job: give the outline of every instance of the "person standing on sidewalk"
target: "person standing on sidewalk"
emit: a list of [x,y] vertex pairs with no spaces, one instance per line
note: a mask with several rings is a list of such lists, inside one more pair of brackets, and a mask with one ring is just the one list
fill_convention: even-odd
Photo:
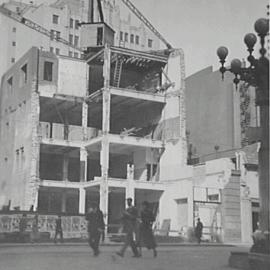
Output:
[[153,256],[156,257],[157,255],[156,247],[156,243],[154,235],[152,229],[153,222],[155,221],[155,218],[152,211],[151,212],[150,206],[148,201],[144,201],[142,205],[143,207],[142,211],[141,212],[141,223],[139,229],[138,245],[140,252],[140,256],[141,254],[141,250],[143,246],[144,246],[149,249],[153,249]]
[[128,208],[126,210],[123,214],[122,221],[123,219],[123,230],[126,234],[125,237],[125,241],[120,251],[116,252],[117,256],[123,257],[126,250],[128,246],[131,246],[131,248],[133,252],[133,257],[140,257],[137,247],[134,240],[137,230],[137,224],[138,212],[135,206],[132,206],[132,198],[128,198],[127,201]]
[[92,205],[89,209],[85,217],[88,222],[88,233],[89,237],[88,242],[89,240],[89,246],[93,249],[94,255],[94,256],[98,256],[100,252],[99,249],[100,238],[104,231],[105,227],[102,211],[99,208],[97,204],[92,204]]
[[200,218],[197,219],[197,224],[195,228],[195,235],[197,239],[199,245],[201,242],[202,232],[203,228],[203,224],[200,220]]
[[56,220],[55,233],[54,242],[56,245],[57,241],[57,237],[59,233],[60,236],[60,240],[62,244],[63,242],[63,237],[62,222],[61,215],[58,215],[58,218]]

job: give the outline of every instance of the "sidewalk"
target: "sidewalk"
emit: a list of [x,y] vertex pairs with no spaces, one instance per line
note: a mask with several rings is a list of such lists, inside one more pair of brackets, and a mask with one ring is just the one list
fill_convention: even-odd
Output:
[[[67,242],[54,244],[53,242],[45,242],[43,243],[0,243],[0,248],[11,247],[24,247],[43,246],[88,246],[88,242]],[[244,247],[249,247],[246,245],[231,243],[203,243],[199,244],[195,243],[181,242],[183,243],[158,243],[158,246],[163,247],[167,247],[165,246],[172,247],[179,247],[183,246],[196,247],[237,247],[235,246]],[[100,244],[100,246],[121,246],[122,244],[120,241],[119,243],[113,242],[105,242]]]

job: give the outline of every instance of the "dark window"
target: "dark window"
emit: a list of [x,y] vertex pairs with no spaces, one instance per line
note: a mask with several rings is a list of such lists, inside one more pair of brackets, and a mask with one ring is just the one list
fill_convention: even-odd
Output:
[[52,47],[50,47],[50,52],[54,53],[52,52],[54,52],[54,48]]
[[97,30],[97,46],[104,44],[103,43],[103,28],[102,27],[98,27]]
[[136,43],[138,46],[139,42],[139,37],[140,36],[136,35]]
[[125,42],[128,42],[128,33],[125,33]]
[[7,84],[8,90],[12,90],[13,86],[13,77],[11,77],[7,80]]
[[54,38],[54,30],[51,30],[50,33],[50,39],[53,40]]
[[157,170],[157,164],[146,164],[147,172],[147,181],[150,181],[155,174],[156,174]]
[[69,57],[72,57],[73,54],[72,51],[69,51],[68,55],[69,53]]
[[22,65],[21,72],[21,80],[22,84],[28,83],[27,82],[27,74],[28,76],[27,71],[27,65],[26,63],[23,67]]
[[69,43],[72,44],[73,44],[73,35],[70,34],[69,37]]
[[58,24],[59,22],[59,16],[57,15],[53,15],[52,20],[52,21],[54,24]]
[[120,41],[123,41],[123,33],[124,32],[120,31]]
[[79,20],[75,20],[75,29],[79,29]]
[[70,28],[73,28],[73,24],[74,22],[72,18],[70,18]]
[[16,42],[14,40],[12,43],[12,46],[16,46]]
[[12,30],[12,32],[16,32],[16,27],[13,27]]
[[54,31],[56,32],[56,39],[59,39],[60,38],[60,34],[62,34],[58,31]]
[[77,46],[78,46],[79,41],[79,37],[75,35],[74,38],[74,45]]
[[74,52],[74,57],[76,58],[80,57],[79,56],[77,52]]
[[56,54],[59,55],[60,53],[60,49],[58,48],[56,48]]
[[131,34],[130,37],[130,43],[134,43],[134,34]]
[[148,47],[151,48],[152,48],[153,42],[153,40],[152,39],[148,39]]
[[44,63],[44,70],[43,79],[47,81],[52,81],[53,64],[52,62],[46,61]]
[[15,58],[11,58],[11,62],[14,63],[15,63]]

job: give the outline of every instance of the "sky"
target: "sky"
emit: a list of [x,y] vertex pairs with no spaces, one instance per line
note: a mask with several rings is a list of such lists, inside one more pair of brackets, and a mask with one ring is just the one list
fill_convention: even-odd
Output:
[[[268,0],[130,0],[147,18],[174,48],[182,48],[185,53],[186,75],[188,76],[200,70],[209,66],[213,66],[214,70],[219,68],[219,62],[215,52],[219,46],[224,45],[229,49],[228,63],[234,58],[242,59],[247,57],[247,51],[243,39],[246,33],[254,32],[254,22],[259,18],[266,17],[267,8]],[[37,4],[44,0],[32,0]],[[0,0],[0,3],[6,1]],[[22,2],[30,2],[26,0]],[[46,0],[50,2],[54,0]]]
[[183,49],[185,53],[186,75],[188,76],[208,66],[213,66],[214,70],[219,68],[220,64],[216,55],[216,51],[219,46],[224,45],[229,49],[228,63],[234,58],[242,59],[247,57],[246,45],[242,42],[246,33],[254,32],[254,22],[259,18],[266,16],[268,0],[131,0],[134,5],[140,10],[173,47]]

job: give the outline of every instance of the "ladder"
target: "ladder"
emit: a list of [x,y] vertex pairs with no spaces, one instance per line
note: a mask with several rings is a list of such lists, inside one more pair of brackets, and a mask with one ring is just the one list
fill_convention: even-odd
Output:
[[143,14],[128,0],[122,0],[123,3],[139,18],[154,34],[166,45],[168,49],[172,49],[172,47],[166,40],[155,28]]
[[122,70],[123,60],[122,58],[118,58],[115,64],[114,77],[113,81],[113,85],[114,87],[118,87],[119,89],[120,83]]
[[73,48],[81,52],[83,52],[83,50],[78,47],[71,44],[69,42],[62,38],[56,35],[52,35],[52,34],[50,31],[36,23],[14,12],[2,6],[0,6],[0,13],[28,27],[42,34],[47,36],[49,38]]

